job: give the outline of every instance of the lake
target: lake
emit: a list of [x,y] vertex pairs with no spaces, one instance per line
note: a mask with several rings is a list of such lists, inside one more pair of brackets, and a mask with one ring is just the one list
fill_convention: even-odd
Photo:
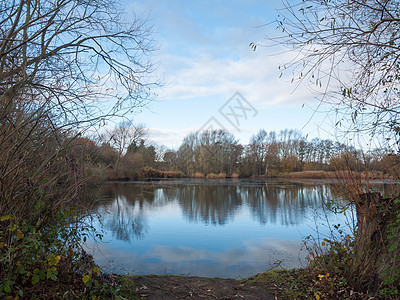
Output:
[[98,200],[92,210],[94,218],[93,225],[98,230],[102,230],[104,236],[102,242],[89,241],[86,246],[88,250],[94,257],[96,262],[109,272],[123,274],[168,274],[231,278],[244,278],[269,269],[280,261],[280,267],[291,268],[304,266],[307,253],[302,242],[305,237],[311,234],[316,237],[330,236],[330,227],[337,223],[345,228],[346,220],[344,214],[336,215],[325,208],[324,201],[335,198],[330,185],[271,180],[239,179],[228,180],[174,179],[109,184],[105,184],[91,192]]

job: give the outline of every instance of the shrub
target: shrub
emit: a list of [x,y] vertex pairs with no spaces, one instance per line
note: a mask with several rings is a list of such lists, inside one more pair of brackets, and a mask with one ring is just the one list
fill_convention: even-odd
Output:
[[190,176],[193,178],[205,178],[205,175],[203,173],[199,172],[196,172]]
[[33,225],[24,220],[20,220],[12,215],[0,216],[0,223],[2,230],[0,234],[0,297],[43,298],[61,298],[67,293],[89,296],[89,291],[85,292],[85,287],[92,286],[91,294],[104,293],[109,296],[113,293],[112,286],[106,287],[99,268],[94,264],[93,259],[80,249],[79,242],[84,241],[91,232],[91,227],[83,226],[75,208],[67,208],[57,212],[51,222],[48,222],[48,216],[41,218]]

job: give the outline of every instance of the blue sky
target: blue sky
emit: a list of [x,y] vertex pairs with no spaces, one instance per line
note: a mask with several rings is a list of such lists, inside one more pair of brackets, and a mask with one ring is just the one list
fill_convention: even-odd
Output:
[[[304,85],[296,89],[295,85],[290,83],[291,74],[286,74],[280,79],[278,66],[288,62],[294,55],[290,53],[274,55],[282,49],[259,48],[255,52],[248,46],[252,42],[267,44],[264,37],[274,26],[261,26],[274,20],[281,5],[281,0],[265,1],[213,1],[203,0],[181,1],[177,0],[163,1],[159,0],[133,1],[127,0],[127,12],[134,11],[138,15],[149,15],[149,22],[154,25],[153,37],[159,49],[154,53],[154,60],[157,65],[157,74],[163,81],[163,87],[155,91],[158,96],[149,106],[133,116],[133,122],[145,124],[150,130],[150,138],[153,142],[176,148],[187,133],[199,130],[211,119],[213,128],[222,127],[234,134],[242,143],[248,143],[250,136],[262,128],[268,131],[279,131],[286,128],[302,129],[303,134],[312,137],[328,137],[329,126],[333,121],[322,111],[313,115],[313,111],[318,105],[317,95],[313,93]],[[245,102],[234,98],[226,104],[237,91],[245,98]],[[239,103],[245,104],[242,109],[238,108]],[[220,111],[223,106],[229,111]]]

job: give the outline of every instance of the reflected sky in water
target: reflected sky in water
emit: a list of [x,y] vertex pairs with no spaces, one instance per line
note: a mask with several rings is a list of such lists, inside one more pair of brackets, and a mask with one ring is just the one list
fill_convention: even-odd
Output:
[[282,261],[281,266],[287,268],[298,267],[304,265],[305,250],[301,251],[303,238],[310,234],[316,235],[316,227],[320,235],[329,234],[329,224],[346,224],[344,215],[337,216],[323,208],[323,201],[334,197],[329,185],[257,180],[207,180],[182,179],[172,180],[110,184],[95,188],[91,192],[92,196],[100,199],[92,210],[100,217],[93,222],[95,227],[104,231],[103,243],[88,242],[87,246],[97,262],[110,272],[136,274],[183,274],[187,275],[232,278],[244,278],[269,269],[278,261]]

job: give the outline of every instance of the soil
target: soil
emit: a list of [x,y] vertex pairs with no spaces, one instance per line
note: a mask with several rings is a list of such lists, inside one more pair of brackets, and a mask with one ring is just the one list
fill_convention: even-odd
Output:
[[131,296],[135,296],[144,299],[250,299],[263,299],[270,300],[280,299],[280,288],[270,280],[260,280],[259,275],[243,280],[213,278],[191,277],[178,276],[168,275],[164,276],[152,275],[146,275],[144,276],[134,276],[125,278],[125,288],[131,291]]

